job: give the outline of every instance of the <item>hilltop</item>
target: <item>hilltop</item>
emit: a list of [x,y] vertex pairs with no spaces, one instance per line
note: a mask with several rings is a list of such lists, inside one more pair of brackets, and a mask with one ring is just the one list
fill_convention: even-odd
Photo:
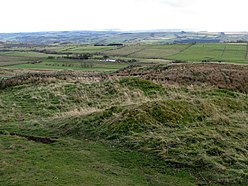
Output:
[[105,45],[113,43],[132,44],[142,43],[145,44],[154,44],[177,43],[209,43],[232,42],[247,42],[248,40],[247,33],[241,32],[229,33],[219,32],[221,33],[205,32],[189,32],[174,30],[169,31],[157,30],[159,31],[153,30],[155,31],[131,31],[127,32],[115,31],[65,31],[47,32],[13,33],[0,33],[0,41],[26,43],[38,45],[54,44],[58,43],[63,44],[63,43],[78,44],[90,44]]

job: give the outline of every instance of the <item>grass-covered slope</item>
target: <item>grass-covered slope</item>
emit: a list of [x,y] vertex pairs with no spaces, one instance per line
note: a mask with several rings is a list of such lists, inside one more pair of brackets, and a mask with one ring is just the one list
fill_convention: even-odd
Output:
[[164,165],[162,161],[157,160],[152,157],[140,152],[132,152],[127,149],[113,147],[88,140],[76,140],[72,138],[61,138],[52,144],[45,144],[29,141],[24,138],[8,135],[0,135],[0,185],[21,185],[25,186],[30,185],[92,185],[145,185],[175,185],[179,186],[183,184],[188,186],[195,185],[195,179],[187,172],[183,170],[174,170]]
[[177,167],[186,167],[192,169],[195,173],[199,171],[199,175],[203,174],[203,177],[209,181],[217,182],[227,184],[234,183],[238,183],[247,179],[248,174],[247,159],[248,155],[247,144],[247,134],[248,128],[247,124],[248,116],[248,100],[244,97],[225,97],[221,94],[208,98],[194,98],[190,100],[185,99],[173,100],[150,101],[146,103],[132,105],[121,107],[113,107],[103,111],[90,114],[86,116],[76,116],[53,120],[49,126],[53,128],[62,135],[66,134],[72,136],[81,137],[86,135],[95,139],[104,139],[116,142],[121,145],[125,145],[134,149],[154,154],[170,164]]
[[[207,184],[246,185],[248,176],[248,131],[248,99],[247,94],[235,90],[221,89],[215,86],[190,84],[156,83],[149,80],[145,80],[145,76],[135,77],[121,77],[115,75],[111,77],[97,77],[60,80],[55,78],[45,78],[41,81],[27,81],[0,89],[0,119],[1,161],[0,176],[3,184],[32,184],[32,180],[38,179],[39,183],[69,184],[71,178],[76,178],[72,183],[76,185],[82,183],[106,185],[122,183],[126,185],[182,185]],[[35,143],[45,137],[54,141],[50,144]],[[18,178],[20,171],[13,167],[15,163],[22,169],[22,176]],[[34,174],[29,179],[25,179],[30,169]],[[125,148],[131,150],[131,152],[125,152]],[[147,72],[143,69],[143,75]],[[162,82],[158,78],[156,82]],[[103,152],[103,157],[99,158]]]

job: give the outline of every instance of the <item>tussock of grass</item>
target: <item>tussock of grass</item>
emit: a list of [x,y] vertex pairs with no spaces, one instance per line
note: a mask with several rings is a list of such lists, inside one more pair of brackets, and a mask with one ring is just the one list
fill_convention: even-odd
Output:
[[124,78],[120,80],[120,84],[135,89],[135,88],[138,89],[142,90],[144,92],[145,96],[151,96],[158,93],[163,94],[167,93],[166,92],[164,88],[160,85],[153,82],[147,80],[143,80],[138,78]]

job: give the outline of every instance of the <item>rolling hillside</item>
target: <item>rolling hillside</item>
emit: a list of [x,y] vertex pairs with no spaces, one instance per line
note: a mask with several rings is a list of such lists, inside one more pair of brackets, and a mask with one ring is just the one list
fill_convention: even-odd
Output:
[[247,144],[248,101],[247,96],[247,70],[246,66],[201,64],[163,65],[145,67],[130,67],[111,74],[80,75],[72,72],[64,73],[39,72],[20,75],[16,77],[1,79],[0,101],[0,126],[1,154],[0,183],[6,185],[31,185],[35,181],[41,184],[96,184],[103,185],[124,183],[123,185],[195,185],[203,184],[212,185],[246,185],[248,176],[247,159],[248,155]]

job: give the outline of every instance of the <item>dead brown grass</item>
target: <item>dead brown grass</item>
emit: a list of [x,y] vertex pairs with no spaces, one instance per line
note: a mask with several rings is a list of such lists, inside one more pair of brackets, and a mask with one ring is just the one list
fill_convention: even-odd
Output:
[[217,64],[179,64],[177,65],[155,66],[149,68],[139,67],[127,68],[118,72],[114,75],[121,76],[137,76],[145,79],[167,84],[192,85],[192,86],[197,85],[207,85],[214,86],[220,88],[225,88],[233,90],[237,90],[241,92],[248,93],[248,66],[246,65]]

